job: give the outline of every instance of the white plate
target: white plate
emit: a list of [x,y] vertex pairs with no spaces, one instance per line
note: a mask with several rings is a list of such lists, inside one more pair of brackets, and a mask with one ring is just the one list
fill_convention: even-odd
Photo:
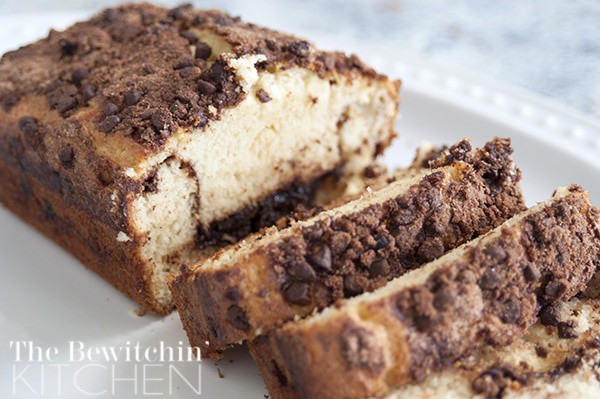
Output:
[[[195,392],[174,372],[178,371],[193,385],[197,385],[200,369],[202,398],[262,398],[266,392],[255,367],[245,348],[230,350],[221,364],[186,362],[172,363],[171,375],[167,363],[116,361],[68,361],[68,341],[81,341],[88,347],[116,347],[138,343],[142,349],[158,345],[162,341],[165,346],[185,348],[186,339],[176,314],[161,318],[150,314],[140,318],[134,314],[136,306],[58,247],[4,209],[0,207],[0,262],[2,273],[0,280],[0,397],[31,397],[43,388],[45,397],[86,397],[85,392],[107,391],[102,397],[130,398],[134,395],[133,381],[115,381],[115,395],[111,395],[113,369],[116,378],[133,377],[137,369],[137,395],[155,393],[176,398],[193,397]],[[512,137],[517,162],[523,173],[523,187],[529,204],[547,198],[556,187],[576,182],[588,189],[595,204],[600,204],[600,126],[575,113],[526,93],[469,75],[398,55],[388,50],[360,47],[331,38],[313,38],[329,47],[351,48],[378,69],[404,79],[401,110],[402,118],[397,127],[401,136],[386,153],[386,160],[391,167],[405,164],[411,159],[415,146],[424,140],[434,143],[452,143],[467,135],[478,145],[495,135]],[[40,36],[50,27],[63,27],[80,15],[42,15],[19,19],[0,18],[0,48],[8,49]],[[14,344],[9,347],[11,341],[30,341],[44,349],[56,347],[60,360],[17,362]],[[219,378],[218,366],[225,378]],[[62,376],[58,380],[59,363]]]

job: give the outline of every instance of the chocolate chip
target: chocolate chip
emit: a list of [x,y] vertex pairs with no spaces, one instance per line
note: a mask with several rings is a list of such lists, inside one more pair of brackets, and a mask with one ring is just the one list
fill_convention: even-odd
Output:
[[493,261],[500,262],[504,261],[507,257],[506,251],[499,245],[493,244],[488,246],[487,246],[484,251]]
[[354,275],[349,275],[344,277],[343,282],[343,286],[344,292],[346,296],[354,296],[363,293],[363,288],[361,284],[358,276]]
[[541,274],[535,265],[526,265],[523,269],[523,274],[525,281],[529,282],[533,282],[537,281],[541,278]]
[[181,59],[174,65],[174,69],[177,70],[193,66],[193,62],[191,59],[191,58],[186,57]]
[[577,356],[568,356],[559,367],[561,369],[565,371],[566,372],[570,372],[578,368],[581,364],[581,357]]
[[600,273],[596,273],[589,281],[585,290],[579,295],[583,298],[594,299],[600,299]]
[[93,98],[96,94],[94,86],[90,85],[91,84],[87,84],[82,87],[82,94],[84,101],[88,101]]
[[117,10],[115,9],[107,9],[104,14],[104,18],[106,22],[115,22],[117,19],[119,14]]
[[119,107],[114,103],[110,102],[107,102],[103,108],[103,112],[105,116],[113,115],[117,113],[119,111]]
[[542,346],[538,345],[536,345],[535,350],[537,356],[541,358],[546,358],[548,355],[548,350]]
[[565,294],[567,290],[567,286],[563,281],[550,281],[546,286],[544,291],[547,298],[549,302],[554,302],[558,300]]
[[431,239],[423,242],[418,249],[418,255],[423,262],[429,262],[443,255],[444,253],[444,247],[442,243],[439,239]]
[[190,31],[184,31],[179,34],[186,39],[187,39],[190,44],[194,44],[194,43],[198,42],[199,38],[198,37],[194,32]]
[[99,181],[101,185],[105,187],[110,185],[110,184],[114,183],[115,178],[114,175],[115,174],[113,169],[107,165],[104,165],[99,168],[98,169],[96,174]]
[[214,16],[214,22],[219,25],[222,26],[228,26],[232,25],[235,21],[239,22],[240,18],[238,17],[231,18],[230,16],[226,15],[218,15]]
[[293,282],[283,290],[283,297],[289,302],[301,306],[305,306],[311,303],[309,295],[309,288],[308,284],[304,283],[297,282]]
[[521,315],[521,305],[519,301],[515,299],[511,299],[503,304],[501,312],[500,317],[503,322],[507,324],[512,324],[516,323],[519,319]]
[[192,25],[195,26],[200,26],[205,24],[206,22],[206,18],[202,15],[197,15],[193,18],[192,23]]
[[295,280],[303,282],[313,282],[316,278],[316,274],[312,267],[308,263],[304,261],[297,261],[289,264],[287,270],[286,269],[287,274]]
[[221,62],[216,62],[211,65],[211,67],[203,72],[202,76],[203,80],[209,81],[213,84],[218,87],[223,86],[227,81],[229,76],[229,72],[225,69],[225,65]]
[[204,60],[208,59],[211,55],[212,54],[212,50],[210,46],[206,43],[202,42],[198,42],[196,45],[194,57],[196,58],[194,59],[200,59]]
[[424,225],[424,231],[427,236],[432,237],[436,237],[441,235],[445,232],[446,228],[446,227],[443,223],[438,220],[433,219],[435,220],[427,220]]
[[287,47],[287,51],[293,54],[298,57],[303,58],[307,57],[309,54],[310,46],[308,42],[304,41],[297,41],[299,42],[294,42],[288,45]]
[[198,83],[198,89],[201,94],[208,95],[214,93],[216,90],[216,86],[211,83],[204,80],[199,80]]
[[191,6],[191,4],[185,4],[178,6],[168,11],[167,16],[173,19],[178,20],[182,19],[185,15],[186,11],[190,10]]
[[183,79],[193,76],[195,69],[193,66],[189,66],[191,67],[186,67],[179,70],[179,73],[180,77],[185,78]]
[[18,97],[13,94],[8,94],[2,101],[2,105],[5,111],[9,112],[12,107],[17,104],[18,100],[19,100]]
[[568,339],[577,338],[579,335],[576,331],[572,324],[567,322],[559,322],[558,325],[558,334],[560,338],[564,339]]
[[106,117],[105,117],[101,124],[101,127],[104,132],[107,133],[111,132],[120,122],[121,121],[119,116],[115,115],[110,115]]
[[204,114],[202,111],[198,111],[195,116],[194,118],[194,122],[193,123],[194,127],[203,127],[208,123],[208,119]]
[[33,148],[37,148],[41,144],[43,140],[43,136],[39,125],[37,119],[30,116],[24,116],[18,121],[18,126],[23,135],[25,142]]
[[376,243],[374,249],[374,250],[378,250],[383,249],[388,247],[390,243],[392,238],[390,236],[389,238],[384,235],[381,234],[376,236]]
[[156,130],[160,132],[163,131],[168,130],[172,127],[173,121],[170,113],[164,110],[158,110],[152,114],[151,119],[151,123]]
[[58,100],[56,104],[56,108],[61,114],[66,112],[75,108],[77,101],[72,97],[68,95],[62,95]]
[[239,288],[233,286],[228,288],[225,292],[225,296],[228,300],[233,301],[238,301],[242,298],[242,294]]
[[309,256],[309,260],[314,267],[324,270],[328,271],[332,271],[332,258],[331,251],[328,245],[324,245],[317,246]]
[[455,301],[455,297],[450,290],[446,289],[441,289],[435,293],[433,303],[434,307],[438,310],[443,310],[449,306],[451,306]]
[[262,89],[257,90],[256,95],[260,102],[265,103],[271,101],[271,97],[269,95],[265,90],[261,88]]
[[433,319],[432,320],[431,315],[424,315],[418,314],[413,317],[413,322],[417,330],[421,332],[425,332],[433,327],[435,323]]
[[83,80],[87,78],[89,72],[87,68],[81,67],[83,68],[78,68],[73,71],[71,75],[71,80],[75,85],[79,86]]
[[157,192],[158,188],[158,182],[157,175],[156,171],[153,171],[145,178],[142,184],[143,188],[143,191],[147,193],[152,193]]
[[240,307],[236,305],[233,305],[228,308],[227,313],[227,319],[230,324],[237,329],[247,331],[250,327],[247,315],[245,311]]
[[559,321],[559,313],[558,309],[554,306],[547,306],[542,309],[539,314],[539,318],[542,324],[548,326],[554,326],[558,325]]
[[268,50],[269,49],[271,51],[277,51],[279,48],[278,44],[275,40],[271,39],[265,39],[265,44]]
[[75,154],[73,149],[71,145],[67,144],[66,146],[61,149],[58,155],[58,157],[60,161],[65,168],[71,168],[73,165]]
[[331,250],[334,255],[340,254],[346,250],[352,239],[351,235],[349,233],[341,231],[333,233],[331,237]]
[[18,122],[18,126],[21,131],[24,135],[31,135],[35,134],[38,130],[38,124],[37,119],[34,118],[30,116],[25,116],[21,118],[20,118]]
[[600,334],[594,337],[586,342],[587,347],[592,349],[596,349],[600,348]]
[[501,281],[501,278],[499,274],[492,270],[488,268],[484,273],[479,280],[478,284],[482,289],[487,290],[492,290],[498,287]]
[[155,72],[153,66],[149,64],[144,64],[143,67],[143,71],[147,74],[153,74]]
[[63,38],[59,40],[59,44],[61,51],[61,55],[63,56],[67,56],[74,55],[76,52],[78,48],[78,44],[77,43],[73,41],[68,39]]
[[142,96],[142,92],[138,90],[130,90],[125,93],[124,97],[124,101],[126,105],[131,106],[137,104],[140,100]]
[[389,262],[385,259],[381,259],[379,260],[375,260],[371,265],[369,270],[369,274],[371,278],[374,278],[382,276],[387,276],[390,272],[390,267]]

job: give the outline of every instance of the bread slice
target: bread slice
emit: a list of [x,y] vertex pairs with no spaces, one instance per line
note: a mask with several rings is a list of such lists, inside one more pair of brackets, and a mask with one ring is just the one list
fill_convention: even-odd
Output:
[[574,185],[557,191],[552,199],[518,215],[492,231],[424,266],[390,282],[383,288],[344,301],[311,318],[288,324],[266,336],[260,337],[251,344],[250,348],[273,398],[349,398],[382,396],[406,383],[423,381],[431,372],[445,368],[483,344],[506,345],[523,335],[535,319],[540,307],[567,300],[585,288],[600,262],[600,213],[589,203],[586,193],[579,187]]
[[389,395],[386,399],[418,398],[425,399],[465,399],[470,398],[533,399],[559,398],[563,399],[600,398],[600,298],[573,298],[569,302],[557,304],[552,311],[556,316],[547,321],[547,313],[527,330],[526,334],[509,345],[502,348],[486,345],[465,359],[457,362],[451,369],[432,374],[421,382],[408,384]]
[[61,32],[51,31],[47,38],[4,55],[0,64],[0,202],[78,257],[82,262],[146,308],[164,313],[173,307],[166,279],[177,268],[184,249],[232,242],[288,213],[297,203],[310,203],[319,180],[330,174],[350,176],[359,172],[387,147],[395,135],[393,127],[397,112],[399,82],[393,82],[363,64],[356,56],[320,51],[307,41],[247,23],[218,11],[201,11],[185,6],[169,9],[143,4],[115,7]]
[[314,217],[282,230],[273,229],[227,248],[208,260],[185,269],[170,285],[180,317],[192,345],[200,347],[203,356],[217,359],[228,346],[272,330],[283,323],[327,306],[337,300],[381,287],[389,280],[438,257],[447,251],[495,227],[524,208],[519,186],[520,174],[510,156],[512,150],[508,140],[496,139],[473,152],[468,141],[463,140],[444,153],[433,165],[435,169],[421,170],[351,202],[322,212]]

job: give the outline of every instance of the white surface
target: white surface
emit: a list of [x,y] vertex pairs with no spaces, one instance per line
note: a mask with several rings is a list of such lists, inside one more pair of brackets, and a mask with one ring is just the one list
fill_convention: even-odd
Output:
[[[398,125],[400,137],[387,152],[386,159],[390,166],[404,165],[410,161],[415,146],[424,139],[433,143],[452,143],[464,136],[471,136],[477,145],[496,135],[512,137],[517,162],[523,173],[523,187],[529,204],[547,198],[556,187],[576,182],[588,189],[595,204],[600,205],[600,126],[584,118],[522,92],[456,71],[445,70],[422,61],[408,59],[388,51],[354,48],[368,62],[395,77],[400,75],[404,81],[401,110],[402,118]],[[173,347],[185,346],[185,337],[176,314],[163,318],[150,315],[139,317],[134,314],[135,305],[94,274],[88,271],[69,255],[5,210],[0,208],[0,262],[2,273],[0,283],[0,397],[11,398],[13,366],[22,371],[27,363],[16,363],[14,350],[9,349],[9,342],[33,340],[35,344],[45,348],[56,346],[63,355],[70,340],[81,340],[88,346],[119,346],[139,341],[142,348],[155,345],[162,341]],[[203,398],[262,398],[265,391],[257,371],[245,349],[239,348],[227,353],[226,359],[218,365],[225,376],[221,380],[213,362],[201,362]],[[56,368],[46,367],[44,397],[88,397],[82,391],[111,389],[111,368],[116,364],[116,377],[133,376],[135,362],[99,362],[109,368],[89,367],[79,373],[74,384],[74,372],[87,363],[73,363],[63,369],[61,395],[57,395]],[[10,38],[0,27],[0,35],[13,41],[1,43],[4,48],[10,48],[39,36],[51,26],[64,26],[73,16],[61,16],[52,19],[42,16],[34,18],[36,23],[24,36]],[[168,393],[168,372],[158,368],[149,371],[147,378],[164,378],[163,382],[147,380],[146,391]],[[33,362],[24,376],[36,391],[40,391],[41,365]],[[192,397],[194,393],[175,376],[171,398]],[[116,382],[117,394],[100,396],[127,398],[135,396],[131,382]],[[191,381],[198,367],[194,362],[175,365]],[[319,42],[329,47],[353,47],[324,36]],[[17,383],[18,397],[34,397],[21,380]],[[142,369],[138,367],[138,396],[143,394]]]

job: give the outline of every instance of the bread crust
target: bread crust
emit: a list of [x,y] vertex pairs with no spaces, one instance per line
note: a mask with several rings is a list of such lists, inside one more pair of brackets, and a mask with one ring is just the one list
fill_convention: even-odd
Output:
[[[482,148],[472,152],[468,141],[462,141],[437,157],[434,166],[443,168],[431,171],[405,191],[401,190],[383,202],[376,202],[361,210],[342,215],[341,211],[308,226],[294,225],[286,231],[271,233],[282,237],[263,245],[259,244],[235,261],[229,260],[225,267],[203,267],[202,263],[192,268],[186,268],[170,284],[179,314],[192,346],[200,347],[203,356],[218,359],[225,348],[241,341],[252,339],[281,325],[285,322],[323,308],[339,299],[381,287],[389,280],[399,276],[488,231],[524,209],[519,183],[520,175],[510,156],[512,150],[507,139],[495,139]],[[245,251],[241,243],[226,252]],[[216,254],[217,260],[225,254]]]
[[[540,308],[565,301],[584,289],[600,262],[599,213],[589,202],[583,189],[571,185],[569,193],[542,206],[516,222],[510,222],[462,248],[459,256],[448,255],[440,259],[430,274],[396,290],[385,287],[379,290],[384,293],[371,300],[365,295],[363,300],[357,298],[312,318],[288,324],[251,344],[251,350],[273,398],[348,398],[381,396],[410,381],[420,382],[432,372],[447,368],[460,358],[483,344],[503,347],[522,335],[535,320]],[[425,273],[429,265],[411,274]],[[410,279],[409,274],[394,281]]]
[[[136,172],[145,163],[157,162],[155,158],[168,149],[172,138],[202,129],[219,120],[223,111],[234,108],[246,97],[239,82],[223,59],[190,59],[190,47],[201,47],[201,41],[192,32],[206,32],[221,41],[235,56],[264,54],[267,60],[259,66],[265,69],[305,68],[324,78],[363,78],[383,88],[397,106],[399,82],[392,82],[363,64],[354,56],[319,51],[306,41],[241,21],[222,12],[194,10],[187,6],[168,9],[138,3],[106,10],[87,21],[75,24],[63,32],[51,31],[47,38],[3,55],[0,61],[0,166],[3,176],[0,186],[0,202],[72,253],[88,267],[96,272],[147,310],[163,313],[172,310],[172,303],[157,299],[153,279],[154,263],[142,257],[141,247],[149,240],[147,236],[137,233],[132,216],[134,200],[153,188],[152,173],[140,175]],[[216,220],[198,235],[199,247],[223,243],[221,236],[227,235],[238,238],[264,225],[268,225],[299,203],[310,204],[317,181],[333,170],[315,170],[281,186],[222,220]],[[374,152],[381,153],[395,136],[391,117]],[[45,206],[60,216],[60,220],[39,216]],[[274,198],[286,200],[274,209]],[[240,219],[252,219],[260,222],[239,223]],[[53,226],[64,222],[70,229]]]

